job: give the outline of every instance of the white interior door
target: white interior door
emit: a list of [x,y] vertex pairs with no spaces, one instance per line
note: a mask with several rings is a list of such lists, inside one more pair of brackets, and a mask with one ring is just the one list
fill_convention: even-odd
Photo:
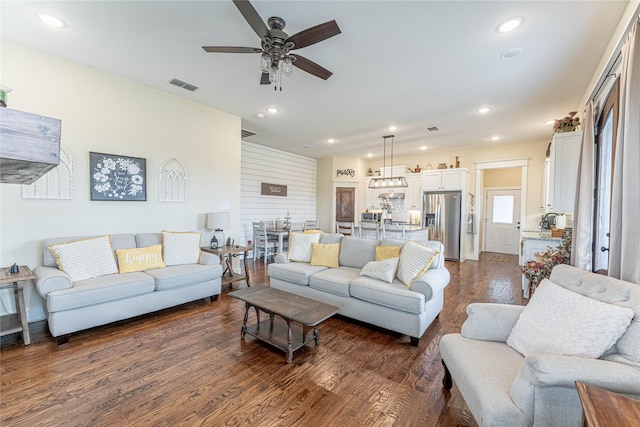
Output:
[[487,196],[485,225],[485,251],[509,254],[519,254],[520,230],[520,189],[487,189]]

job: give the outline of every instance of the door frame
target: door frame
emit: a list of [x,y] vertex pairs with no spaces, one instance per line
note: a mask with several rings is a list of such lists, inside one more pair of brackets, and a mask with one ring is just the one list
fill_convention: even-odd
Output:
[[[522,192],[522,188],[518,186],[507,186],[505,187],[485,187],[483,192],[484,196],[484,200],[487,202],[482,213],[480,220],[484,229],[489,219],[488,216],[488,205],[489,191],[493,190],[498,191],[518,191]],[[483,243],[482,251],[486,253],[486,243],[487,233],[485,232],[482,239]],[[520,217],[522,217],[522,208],[520,205]],[[520,221],[520,230],[522,230],[522,224]]]
[[[528,166],[529,158],[517,158],[515,159],[498,160],[488,161],[476,162],[475,198],[476,204],[474,214],[478,212],[482,213],[484,209],[484,202],[483,197],[477,197],[483,194],[484,186],[484,170],[493,169],[499,169],[521,167],[521,236],[525,222],[527,209],[526,207],[527,185]],[[467,258],[473,260],[478,260],[480,252],[480,233],[484,231],[482,221],[479,221],[479,232],[473,235],[473,252],[468,254]],[[522,264],[522,254],[520,250],[519,257],[519,264]]]
[[345,181],[334,181],[332,187],[331,221],[331,233],[335,232],[336,228],[336,213],[337,191],[337,187],[346,187],[355,189],[354,199],[354,224],[357,224],[359,218],[357,213],[360,211],[359,202],[359,182]]

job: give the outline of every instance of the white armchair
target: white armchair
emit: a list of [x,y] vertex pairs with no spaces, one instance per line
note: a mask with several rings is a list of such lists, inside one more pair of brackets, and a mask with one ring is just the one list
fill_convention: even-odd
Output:
[[616,343],[599,358],[580,357],[557,354],[530,354],[526,357],[507,344],[509,338],[525,307],[499,304],[479,303],[470,304],[467,308],[468,319],[464,323],[460,334],[449,334],[442,337],[440,347],[445,373],[442,386],[448,390],[455,383],[477,422],[481,426],[581,426],[582,409],[575,385],[576,380],[640,399],[640,285],[590,273],[564,264],[554,268],[550,279],[557,285],[601,302],[632,309],[634,313],[630,324]]

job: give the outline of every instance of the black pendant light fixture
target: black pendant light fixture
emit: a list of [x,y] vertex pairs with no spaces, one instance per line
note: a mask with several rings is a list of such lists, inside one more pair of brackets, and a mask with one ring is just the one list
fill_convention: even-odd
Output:
[[[376,177],[371,179],[367,188],[379,189],[408,187],[407,179],[403,176],[393,176],[393,148],[395,135],[383,136],[383,162],[382,177]],[[389,137],[391,141],[390,159],[391,163],[390,172],[390,177],[386,177],[386,144]]]

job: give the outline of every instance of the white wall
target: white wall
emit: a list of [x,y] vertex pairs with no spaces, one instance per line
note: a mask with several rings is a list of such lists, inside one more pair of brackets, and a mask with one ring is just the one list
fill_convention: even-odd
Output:
[[[237,244],[246,244],[248,240],[252,240],[252,222],[260,220],[279,219],[283,220],[289,211],[292,221],[303,221],[307,219],[316,219],[316,197],[317,163],[316,159],[294,154],[249,142],[242,140],[241,179],[241,208],[240,213],[241,229],[236,240]],[[273,196],[261,194],[261,183],[287,185],[287,196]]]
[[[7,266],[15,262],[33,267],[41,264],[42,255],[41,240],[48,237],[122,233],[159,232],[163,229],[174,230],[197,230],[204,233],[203,240],[209,241],[211,232],[206,230],[205,217],[207,212],[218,211],[221,203],[228,204],[232,221],[229,233],[237,235],[240,224],[240,161],[241,155],[240,118],[185,99],[163,92],[6,40],[2,40],[2,83],[13,88],[8,99],[9,108],[62,119],[62,145],[73,156],[75,173],[74,199],[61,201],[21,199],[21,185],[0,183],[0,266]],[[89,155],[90,151],[146,158],[147,174],[147,202],[89,201]],[[174,156],[181,161],[188,173],[188,203],[158,203],[158,168],[161,162]],[[42,302],[30,285],[26,292],[29,321],[43,319]],[[15,311],[12,295],[6,290],[0,293],[2,304],[10,313]]]

